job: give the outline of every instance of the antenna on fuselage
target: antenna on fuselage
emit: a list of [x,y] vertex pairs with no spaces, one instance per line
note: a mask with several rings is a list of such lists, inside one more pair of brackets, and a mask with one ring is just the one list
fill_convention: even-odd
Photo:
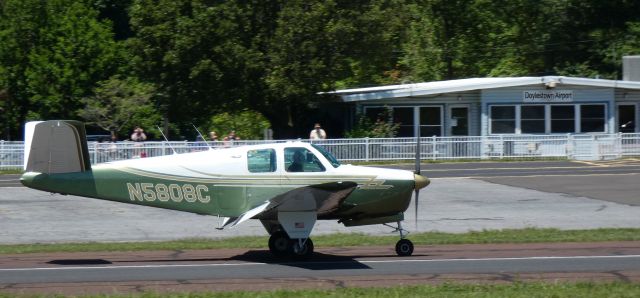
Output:
[[194,125],[192,123],[192,125],[202,139],[209,148],[209,149],[213,149],[213,148],[206,139],[201,133],[198,128]]
[[169,146],[172,150],[174,154],[178,154],[169,141],[163,132],[160,128],[160,127],[156,125],[156,127],[159,131]]

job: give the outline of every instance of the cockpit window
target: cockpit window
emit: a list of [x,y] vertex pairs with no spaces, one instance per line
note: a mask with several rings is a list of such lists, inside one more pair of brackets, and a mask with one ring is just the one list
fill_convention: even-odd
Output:
[[248,168],[249,172],[255,173],[268,172],[276,172],[276,155],[274,149],[258,149],[256,150],[251,150],[247,152],[247,160]]
[[325,168],[320,161],[312,152],[305,148],[295,147],[290,148],[284,148],[285,168],[286,172],[321,172],[325,171]]
[[331,164],[335,169],[341,165],[340,163],[332,154],[322,147],[314,144],[311,144],[313,148],[314,148],[320,152]]

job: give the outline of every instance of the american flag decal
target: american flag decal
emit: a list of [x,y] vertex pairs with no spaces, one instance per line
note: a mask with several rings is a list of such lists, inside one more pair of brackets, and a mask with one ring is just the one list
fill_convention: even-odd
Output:
[[295,222],[295,228],[299,229],[303,229],[304,227],[304,222]]

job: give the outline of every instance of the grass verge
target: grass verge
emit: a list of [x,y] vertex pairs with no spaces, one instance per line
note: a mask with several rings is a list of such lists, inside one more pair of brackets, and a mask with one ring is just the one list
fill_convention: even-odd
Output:
[[24,172],[23,170],[15,169],[7,169],[3,170],[0,170],[0,175],[13,174],[23,174]]
[[[418,245],[455,244],[509,243],[577,242],[628,241],[640,241],[640,229],[632,228],[620,229],[566,230],[550,229],[529,228],[525,229],[490,230],[471,232],[460,234],[433,232],[410,234],[408,238]],[[152,242],[78,243],[6,245],[0,245],[0,254],[40,253],[45,252],[84,252],[117,251],[166,250],[187,250],[233,248],[265,248],[268,236],[251,236],[215,240],[209,239],[187,239],[174,241]],[[367,246],[376,245],[394,245],[398,239],[398,235],[386,236],[374,236],[362,234],[333,234],[327,235],[313,236],[315,247]]]
[[[334,290],[309,290],[260,292],[260,297],[274,298],[287,297],[371,297],[375,298],[400,297],[518,297],[526,298],[537,297],[636,297],[640,294],[640,284],[622,283],[585,283],[563,284],[539,283],[516,283],[505,285],[473,285],[455,284],[408,286],[402,286],[386,288],[346,288]],[[213,293],[206,294],[200,297],[247,297],[252,293],[240,292],[236,293],[229,293],[229,296],[223,294]]]
[[[476,298],[491,297],[531,298],[542,297],[568,298],[579,297],[583,298],[598,297],[640,297],[640,284],[636,283],[611,282],[605,283],[589,282],[567,283],[553,283],[535,282],[529,283],[516,282],[507,284],[469,284],[447,283],[439,285],[430,285],[360,288],[343,288],[332,290],[288,290],[249,292],[245,291],[227,292],[220,292],[154,293],[150,292],[141,294],[113,295],[79,296],[80,297],[135,297],[148,298],[163,297],[188,298],[223,297],[227,298],[246,297],[281,298],[288,297],[370,297],[375,298],[400,297],[404,298],[409,297],[472,297]],[[17,296],[0,293],[0,298]],[[17,297],[39,297],[31,295],[20,295]]]

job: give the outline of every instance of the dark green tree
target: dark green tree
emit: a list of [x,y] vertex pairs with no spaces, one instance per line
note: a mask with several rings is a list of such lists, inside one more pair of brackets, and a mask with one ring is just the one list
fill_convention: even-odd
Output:
[[277,27],[269,48],[268,72],[265,78],[269,91],[269,96],[279,109],[265,112],[277,130],[282,131],[291,125],[289,136],[302,136],[307,134],[307,130],[312,124],[308,120],[316,107],[335,98],[318,96],[317,92],[332,90],[337,87],[346,87],[399,82],[401,70],[398,66],[398,44],[404,35],[404,5],[407,1],[334,1],[288,1],[283,6],[277,20]]
[[105,81],[100,81],[94,91],[94,95],[83,99],[84,107],[78,112],[79,116],[86,120],[88,124],[92,124],[110,132],[112,138],[116,138],[120,135],[126,135],[131,130],[125,130],[134,125],[139,125],[147,127],[153,127],[160,121],[160,116],[156,111],[151,100],[155,93],[155,88],[152,84],[139,82],[136,78],[121,78],[118,76],[114,76]]
[[76,112],[81,106],[80,99],[89,95],[96,82],[105,79],[118,70],[122,55],[119,45],[113,40],[109,22],[97,21],[97,12],[83,1],[61,0],[42,1],[32,0],[21,1],[15,0],[3,1],[0,19],[0,62],[6,75],[4,86],[8,94],[6,106],[10,114],[10,131],[16,136],[21,130],[21,125],[25,120],[32,119],[77,118]]
[[402,59],[402,64],[410,70],[408,79],[412,81],[424,81],[461,78],[476,76],[487,69],[487,64],[491,65],[492,57],[487,55],[488,51],[493,47],[490,32],[492,28],[491,13],[481,10],[482,2],[478,1],[456,0],[422,0],[412,7],[412,21],[409,27],[408,36],[404,45],[405,54]]
[[139,0],[134,2],[130,10],[132,27],[136,37],[129,40],[129,46],[135,56],[133,62],[142,79],[152,82],[157,86],[159,94],[156,98],[156,104],[163,114],[166,123],[172,122],[181,125],[183,129],[188,130],[192,122],[204,122],[216,111],[224,109],[226,104],[242,99],[242,86],[245,82],[245,63],[254,59],[257,54],[247,49],[241,39],[244,25],[237,7],[233,2],[216,3],[208,1]]
[[220,113],[212,116],[207,126],[209,130],[217,132],[220,138],[219,140],[223,140],[231,131],[235,131],[237,136],[244,140],[259,140],[264,138],[264,130],[270,128],[270,122],[260,113],[252,110],[246,109],[245,110],[231,113],[227,112]]

